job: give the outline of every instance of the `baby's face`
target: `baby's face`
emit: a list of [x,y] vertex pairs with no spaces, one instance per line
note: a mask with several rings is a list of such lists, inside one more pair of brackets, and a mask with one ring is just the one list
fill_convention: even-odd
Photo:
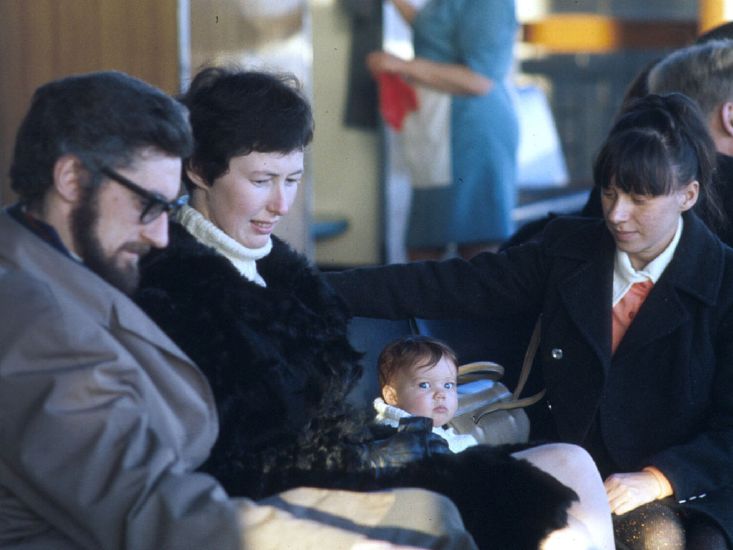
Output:
[[414,368],[398,375],[392,386],[394,398],[389,399],[390,395],[385,395],[387,402],[400,408],[416,416],[432,418],[434,426],[440,426],[451,420],[455,414],[457,407],[457,369],[455,364],[444,357],[433,367]]

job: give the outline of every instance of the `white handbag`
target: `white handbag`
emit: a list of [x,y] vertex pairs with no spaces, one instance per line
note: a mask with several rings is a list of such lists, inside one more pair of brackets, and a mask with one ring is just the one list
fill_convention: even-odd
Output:
[[418,100],[418,109],[412,112],[405,118],[401,133],[402,149],[409,171],[413,188],[428,188],[449,186],[452,182],[451,139],[451,95],[424,86],[414,85]]
[[523,408],[541,401],[545,394],[545,390],[526,398],[519,397],[529,376],[533,361],[539,344],[540,330],[540,321],[537,320],[523,363],[519,381],[513,394],[499,379],[504,375],[504,367],[492,362],[478,362],[459,366],[458,378],[458,409],[454,417],[448,424],[459,434],[470,434],[481,444],[496,445],[528,442],[531,422]]

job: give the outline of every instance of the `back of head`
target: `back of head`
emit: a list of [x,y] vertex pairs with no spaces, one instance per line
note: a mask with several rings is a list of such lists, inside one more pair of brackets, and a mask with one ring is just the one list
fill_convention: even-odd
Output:
[[405,337],[388,344],[380,354],[378,361],[378,367],[379,383],[381,388],[390,383],[399,372],[403,372],[408,369],[433,367],[444,357],[457,366],[458,362],[456,354],[448,345],[434,338],[419,335]]
[[314,124],[310,104],[301,91],[297,79],[291,75],[212,67],[197,74],[181,101],[188,107],[195,141],[195,148],[189,164],[210,186],[216,178],[227,172],[230,158],[254,152],[270,153],[274,152],[285,153],[303,149],[312,141]]
[[626,89],[619,109],[619,113],[625,111],[631,103],[640,98],[645,96],[650,93],[649,86],[649,74],[654,67],[660,60],[658,57],[644,64],[646,65],[639,71],[635,77],[629,84]]
[[713,40],[733,39],[733,21],[728,21],[711,28],[702,34],[696,39],[695,43],[699,44]]
[[722,217],[712,179],[715,165],[715,148],[699,107],[690,98],[678,93],[662,95],[652,94],[632,102],[627,109],[619,115],[597,157],[593,169],[595,185],[605,189],[613,185],[625,192],[639,195],[654,196],[667,195],[695,180],[700,184],[700,205],[707,220],[720,222]]
[[696,101],[705,115],[709,115],[724,102],[733,101],[733,40],[711,40],[705,42],[677,50],[656,64],[649,74],[649,92],[657,93],[681,92]]
[[17,135],[11,169],[12,188],[25,203],[32,204],[39,202],[53,183],[53,171],[57,158],[72,153],[91,169],[105,165],[118,168],[129,165],[141,150],[151,148],[171,156],[184,158],[190,154],[192,140],[185,108],[160,90],[142,81],[119,72],[110,71],[91,73],[68,77],[45,84],[36,90],[29,111],[22,122]]

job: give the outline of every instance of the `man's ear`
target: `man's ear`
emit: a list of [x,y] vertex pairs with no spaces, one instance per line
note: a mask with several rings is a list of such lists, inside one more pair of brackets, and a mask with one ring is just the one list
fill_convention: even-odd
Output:
[[79,199],[83,185],[90,176],[85,168],[79,158],[74,155],[68,154],[58,158],[54,164],[53,173],[53,185],[59,197],[64,201],[68,203],[76,203]]
[[394,387],[388,384],[388,385],[383,386],[382,391],[382,395],[385,402],[390,405],[397,406],[397,393]]

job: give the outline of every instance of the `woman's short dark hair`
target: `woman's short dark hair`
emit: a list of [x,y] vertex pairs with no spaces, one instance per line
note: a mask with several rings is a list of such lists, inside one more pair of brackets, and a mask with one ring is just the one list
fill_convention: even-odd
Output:
[[[71,76],[48,83],[36,89],[29,109],[18,130],[11,169],[12,189],[17,192],[21,200],[29,204],[38,203],[53,184],[53,168],[59,157],[68,154],[76,155],[88,167],[93,170],[103,165],[118,168],[128,166],[142,149],[153,148],[175,157],[185,158],[191,153],[192,141],[186,110],[181,104],[158,89],[142,81],[120,72],[108,71]],[[89,181],[101,181],[100,177]]]
[[395,341],[387,345],[380,354],[378,360],[378,369],[379,383],[381,388],[390,383],[397,372],[407,367],[414,366],[418,368],[425,368],[434,367],[443,357],[452,362],[457,368],[458,362],[456,354],[448,345],[436,339],[425,336],[408,336]]
[[[301,90],[299,82],[293,75],[262,72],[219,67],[209,67],[198,73],[181,100],[189,109],[195,144],[193,154],[187,164],[209,185],[226,172],[231,158],[253,152],[279,152],[284,154],[303,149],[312,141],[314,125],[311,107]],[[184,174],[184,181],[191,189],[191,183]]]
[[694,101],[678,92],[662,95],[652,94],[632,102],[617,118],[594,163],[593,173],[595,185],[605,189],[614,185],[624,192],[654,196],[667,195],[695,180],[700,183],[700,208],[707,211],[707,219],[719,221],[723,219],[713,182],[713,175],[716,164],[715,147],[700,109]]

